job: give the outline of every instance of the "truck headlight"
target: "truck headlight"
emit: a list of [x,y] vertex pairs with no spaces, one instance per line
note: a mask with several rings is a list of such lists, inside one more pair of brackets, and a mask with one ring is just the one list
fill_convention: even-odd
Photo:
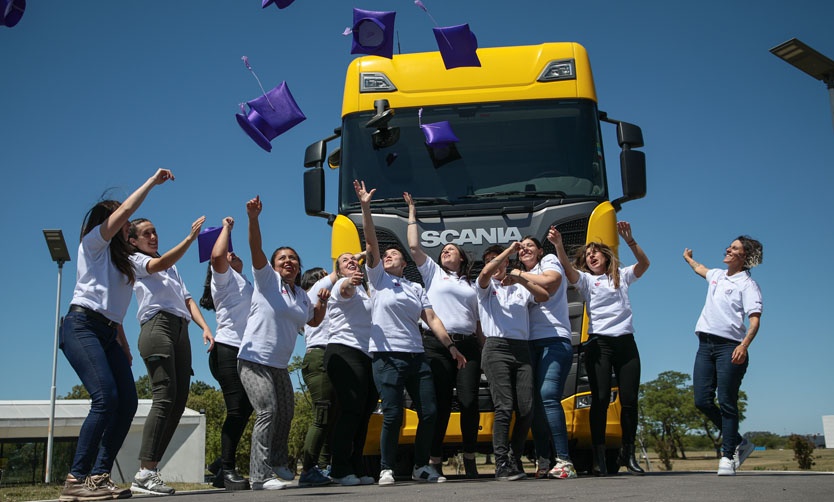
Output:
[[575,62],[572,58],[567,60],[550,61],[537,80],[541,82],[555,81],[576,79]]
[[392,92],[397,90],[397,89],[384,73],[376,72],[362,72],[360,75],[360,93],[381,92]]

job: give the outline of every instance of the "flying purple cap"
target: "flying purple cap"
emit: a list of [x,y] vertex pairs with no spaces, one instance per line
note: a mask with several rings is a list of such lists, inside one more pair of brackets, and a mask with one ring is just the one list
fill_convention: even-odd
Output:
[[423,131],[426,141],[425,141],[431,160],[436,168],[461,158],[457,149],[455,143],[459,142],[459,138],[454,133],[448,121],[443,121],[426,124],[422,124],[422,107],[418,112],[418,120],[420,129]]
[[306,119],[291,94],[286,82],[282,83],[262,96],[247,102],[250,108],[248,115],[244,117],[243,113],[236,114],[237,122],[246,133],[260,146],[267,151],[271,151],[272,147],[270,141]]
[[362,54],[375,55],[391,59],[393,55],[394,27],[396,11],[370,11],[353,8],[353,25],[352,29],[353,39],[351,54]]
[[446,69],[469,66],[472,67],[480,67],[481,63],[476,53],[478,47],[476,37],[471,31],[468,24],[447,27],[435,27],[433,30]]
[[265,8],[274,3],[279,9],[283,9],[287,7],[292,4],[294,0],[262,0],[262,8]]
[[[222,229],[222,225],[221,227],[210,227],[205,229],[198,234],[199,259],[200,263],[207,261],[211,258],[212,251]],[[229,252],[233,251],[231,236],[229,236],[229,243],[228,250]]]
[[16,25],[22,17],[26,6],[26,0],[0,0],[0,25],[5,26],[10,28]]

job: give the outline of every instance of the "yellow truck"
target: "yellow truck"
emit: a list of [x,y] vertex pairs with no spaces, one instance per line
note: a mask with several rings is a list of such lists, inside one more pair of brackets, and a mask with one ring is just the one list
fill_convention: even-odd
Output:
[[[331,256],[363,250],[361,211],[351,181],[364,180],[377,189],[371,208],[381,248],[394,243],[407,250],[407,207],[401,194],[411,192],[419,217],[421,246],[435,260],[442,246],[452,241],[462,246],[475,262],[474,275],[484,265],[479,261],[484,249],[493,244],[505,245],[526,235],[538,236],[548,252],[555,252],[545,237],[552,224],[562,233],[568,251],[593,239],[617,248],[616,213],[624,202],[643,197],[646,191],[645,158],[641,128],[612,118],[598,109],[595,87],[587,52],[579,43],[567,42],[525,46],[482,48],[477,51],[482,66],[446,69],[439,52],[360,57],[351,62],[346,73],[340,128],[306,148],[304,177],[305,209],[309,215],[325,218],[332,229]],[[575,356],[563,397],[573,461],[579,470],[590,469],[589,388],[580,346],[587,336],[584,302],[573,288],[568,289]],[[621,197],[610,196],[602,139],[603,122],[614,125],[620,153]],[[420,123],[448,122],[458,141],[441,149],[428,148]],[[609,411],[606,443],[611,467],[620,446],[619,401],[615,382]],[[399,442],[404,467],[411,471],[410,458],[417,422],[416,414],[407,408]],[[484,380],[479,447],[490,452],[493,417],[489,393]],[[325,211],[325,171],[338,168],[338,208],[334,213]],[[380,416],[372,418],[364,453],[372,460],[379,455]],[[458,415],[453,412],[446,434],[446,454],[453,455],[461,443]],[[412,261],[404,273],[412,281],[423,282]],[[339,144],[328,156],[326,143],[339,139]]]

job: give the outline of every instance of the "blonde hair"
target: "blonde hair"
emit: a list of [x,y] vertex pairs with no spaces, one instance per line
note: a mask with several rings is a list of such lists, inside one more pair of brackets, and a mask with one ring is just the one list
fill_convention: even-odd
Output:
[[588,250],[597,251],[601,252],[605,257],[607,261],[607,265],[605,273],[609,278],[613,280],[614,288],[618,289],[620,284],[619,261],[611,248],[606,244],[599,242],[591,242],[578,248],[574,260],[574,266],[577,270],[593,273],[587,264],[586,259],[586,254]]

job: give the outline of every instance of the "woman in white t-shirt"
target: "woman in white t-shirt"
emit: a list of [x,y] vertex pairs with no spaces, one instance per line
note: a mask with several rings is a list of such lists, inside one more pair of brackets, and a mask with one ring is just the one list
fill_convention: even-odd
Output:
[[[589,320],[587,342],[584,347],[585,361],[592,398],[589,416],[594,459],[598,475],[606,475],[624,465],[631,474],[644,474],[634,454],[638,416],[638,398],[641,367],[639,353],[633,335],[632,311],[628,293],[630,285],[644,274],[650,265],[649,259],[634,239],[629,222],[617,222],[617,230],[636,258],[638,263],[620,269],[618,258],[612,249],[604,243],[593,242],[579,248],[573,264],[565,251],[560,233],[552,226],[547,237],[554,245],[569,282],[577,288],[585,301]],[[622,435],[622,447],[617,466],[605,466],[605,432],[611,392],[611,380],[612,368],[617,380],[621,407],[620,420]]]
[[332,457],[331,477],[336,482],[344,486],[374,483],[374,478],[367,475],[363,459],[363,451],[370,417],[378,402],[378,393],[374,385],[371,356],[369,349],[372,320],[372,304],[358,260],[359,255],[344,253],[337,258],[336,264],[339,278],[332,289],[328,305],[329,338],[324,358],[327,374],[332,384],[339,411],[333,424],[331,449]]
[[367,271],[372,290],[372,325],[369,351],[373,354],[374,379],[382,401],[383,421],[381,435],[381,462],[380,485],[394,485],[393,469],[395,465],[399,432],[403,417],[403,390],[407,389],[416,406],[419,418],[415,442],[413,481],[442,482],[446,481],[429,462],[430,450],[437,414],[431,371],[425,356],[418,320],[422,318],[441,342],[451,353],[460,369],[465,365],[466,359],[456,348],[440,319],[436,316],[421,285],[413,283],[403,276],[407,261],[402,250],[390,247],[381,256],[370,206],[375,189],[367,191],[363,182],[354,181],[354,189],[362,207],[363,231],[368,251]]
[[237,368],[237,355],[242,339],[251,305],[253,286],[243,272],[243,262],[235,253],[229,250],[234,221],[233,217],[225,217],[223,221],[221,230],[213,246],[208,271],[208,281],[199,304],[205,309],[215,311],[217,324],[214,346],[209,355],[209,369],[220,385],[226,409],[226,415],[221,431],[221,464],[212,485],[229,490],[244,490],[249,488],[249,482],[237,472],[235,459],[238,444],[253,410],[239,376]]
[[483,336],[478,328],[477,294],[468,276],[470,265],[469,258],[459,245],[452,243],[445,244],[442,248],[437,262],[427,255],[420,245],[416,209],[414,201],[409,193],[403,193],[404,198],[409,208],[407,239],[412,257],[423,279],[428,298],[438,316],[442,321],[450,337],[468,362],[460,371],[450,353],[430,330],[423,331],[423,345],[431,368],[436,394],[438,417],[432,442],[430,462],[440,474],[444,440],[452,408],[453,390],[457,398],[459,405],[464,468],[466,477],[472,479],[478,478],[475,456],[480,418],[478,397],[481,371],[480,364]]
[[187,289],[175,265],[198,236],[206,217],[200,217],[192,224],[190,233],[183,241],[161,256],[158,251],[159,243],[155,226],[149,220],[142,218],[132,220],[129,232],[129,241],[136,251],[130,257],[136,276],[134,287],[138,305],[137,318],[141,326],[138,343],[140,354],[146,366],[152,389],[153,401],[143,429],[143,436],[139,454],[140,470],[135,476],[131,488],[133,492],[161,495],[174,494],[174,489],[163,483],[157,467],[172,438],[184,411],[189,391],[192,368],[191,343],[188,336],[188,325],[192,320],[201,328],[204,344],[210,344],[209,349],[213,348],[213,336],[198,306]]
[[247,202],[246,207],[249,224],[249,243],[252,260],[254,287],[250,312],[238,355],[240,377],[256,415],[250,454],[250,483],[253,490],[281,490],[287,485],[281,480],[290,481],[296,474],[288,466],[288,438],[294,410],[293,389],[287,369],[297,337],[307,323],[316,327],[324,316],[324,306],[320,301],[314,306],[306,293],[297,282],[300,276],[301,262],[295,250],[287,246],[278,247],[269,260],[263,251],[259,217],[263,207],[259,196]]
[[175,178],[168,169],[159,169],[123,202],[104,200],[94,205],[84,218],[77,258],[77,278],[69,310],[60,327],[60,347],[91,397],[90,410],[80,429],[75,453],[61,495],[62,499],[104,500],[129,497],[130,491],[119,489],[112,481],[110,475],[113,464],[127,434],[137,408],[137,395],[131,367],[132,358],[122,324],[132,296],[132,285],[136,278],[129,258],[132,249],[128,242],[129,218],[137,210],[153,187]]
[[[723,434],[722,457],[719,462],[717,475],[733,475],[754,448],[753,443],[743,438],[739,433],[738,393],[749,362],[748,349],[759,329],[762,309],[762,296],[758,284],[751,278],[750,269],[762,263],[763,250],[760,242],[748,236],[739,236],[726,250],[723,262],[727,265],[727,270],[709,269],[694,260],[692,250],[686,248],[683,256],[694,272],[708,281],[706,301],[695,328],[699,341],[699,346],[694,365],[693,386],[696,406]],[[746,316],[749,326],[744,325]],[[720,407],[715,404],[716,396]]]
[[[489,246],[483,254],[484,266],[477,279],[477,289],[480,321],[485,339],[482,355],[482,366],[487,377],[494,406],[493,449],[495,456],[495,478],[502,481],[512,481],[526,478],[520,462],[530,426],[533,419],[534,379],[529,342],[529,307],[539,301],[546,301],[549,296],[547,290],[522,276],[520,270],[507,271],[510,255],[518,252],[521,247],[520,242],[515,242],[505,249],[498,245]],[[509,428],[514,410],[516,414],[512,435]]]
[[547,300],[530,307],[530,329],[529,342],[535,380],[535,410],[532,426],[532,431],[537,459],[536,477],[558,479],[575,478],[577,475],[569,454],[566,419],[561,402],[565,385],[573,360],[573,352],[567,296],[567,283],[563,278],[564,272],[556,257],[551,254],[545,255],[538,238],[526,236],[521,239],[521,246],[518,252],[518,259],[523,269],[519,272],[524,278],[546,289],[550,296]]

